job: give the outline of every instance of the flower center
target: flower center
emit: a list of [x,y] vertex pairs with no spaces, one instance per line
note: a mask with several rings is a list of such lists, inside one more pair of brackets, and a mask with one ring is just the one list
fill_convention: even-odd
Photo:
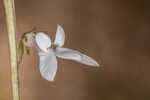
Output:
[[53,50],[57,50],[56,49],[58,46],[54,44],[52,44],[51,47]]

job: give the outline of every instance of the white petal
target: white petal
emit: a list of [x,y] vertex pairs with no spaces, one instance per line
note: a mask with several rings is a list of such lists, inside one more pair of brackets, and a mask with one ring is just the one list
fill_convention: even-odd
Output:
[[54,53],[50,48],[48,51],[49,52],[41,52],[39,53],[40,61],[40,70],[41,76],[45,79],[49,81],[54,81],[54,78],[56,74],[57,70],[57,62],[56,57]]
[[51,45],[51,41],[49,37],[47,37],[49,36],[43,33],[44,32],[40,32],[36,34],[35,39],[38,46],[42,51],[47,52],[48,49]]
[[55,52],[56,54],[56,56],[60,57],[60,58],[73,60],[81,63],[84,64],[88,65],[93,66],[99,67],[99,65],[95,60],[90,57],[83,54],[75,50],[70,49],[66,48],[61,48],[57,47]]
[[54,43],[56,45],[60,47],[62,47],[64,45],[65,37],[65,33],[63,29],[59,24],[57,27],[55,40]]

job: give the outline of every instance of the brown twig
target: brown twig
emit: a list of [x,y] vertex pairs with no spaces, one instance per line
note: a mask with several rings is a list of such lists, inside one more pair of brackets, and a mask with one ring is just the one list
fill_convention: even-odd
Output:
[[4,1],[5,13],[6,17],[7,27],[9,42],[10,56],[11,72],[11,76],[12,90],[13,100],[20,100],[19,93],[19,85],[18,70],[17,57],[16,42],[16,34],[15,36],[16,30],[16,24],[15,9],[14,0],[2,0]]

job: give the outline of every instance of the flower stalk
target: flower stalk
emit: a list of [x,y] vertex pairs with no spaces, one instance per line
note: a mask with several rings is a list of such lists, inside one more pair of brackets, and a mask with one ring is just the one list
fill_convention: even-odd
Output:
[[7,29],[9,41],[9,46],[10,56],[11,72],[11,76],[12,92],[13,100],[20,100],[19,93],[19,81],[18,68],[17,57],[16,42],[16,24],[15,9],[14,0],[3,0],[4,5],[5,9],[6,20],[7,24]]

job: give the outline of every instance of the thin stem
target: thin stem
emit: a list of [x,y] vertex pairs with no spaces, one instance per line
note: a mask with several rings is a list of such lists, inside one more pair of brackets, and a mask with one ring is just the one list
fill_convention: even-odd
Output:
[[15,9],[14,0],[2,0],[4,1],[5,13],[6,17],[7,27],[9,42],[10,55],[11,71],[11,76],[12,90],[13,100],[20,100],[19,93],[19,83],[18,70],[17,57],[16,42],[16,34],[15,36],[16,30],[16,24]]

